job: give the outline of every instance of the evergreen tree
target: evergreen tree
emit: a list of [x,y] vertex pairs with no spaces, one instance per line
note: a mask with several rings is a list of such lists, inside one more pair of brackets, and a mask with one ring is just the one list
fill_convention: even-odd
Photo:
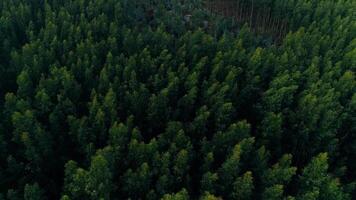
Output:
[[231,199],[298,199],[333,200],[356,199],[355,163],[356,139],[355,25],[353,16],[356,5],[354,0],[224,0],[165,1],[159,0],[80,0],[76,1],[66,0],[39,1],[31,0],[0,0],[0,199],[14,200],[27,199],[60,199],[64,200],[89,199],[197,199],[208,200]]

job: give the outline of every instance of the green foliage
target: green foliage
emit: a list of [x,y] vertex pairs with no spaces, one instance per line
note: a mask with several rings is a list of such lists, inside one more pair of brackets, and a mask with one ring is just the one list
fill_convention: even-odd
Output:
[[221,198],[220,198],[208,193],[206,193],[199,199],[204,200],[221,200]]
[[322,153],[312,159],[310,163],[304,168],[302,175],[300,178],[301,186],[301,190],[299,198],[302,199],[306,198],[323,199],[349,199],[349,195],[345,194],[340,186],[339,180],[334,178],[329,175],[327,171],[329,166],[328,165],[328,158],[326,153]]
[[355,199],[356,115],[356,81],[355,77],[356,55],[355,25],[353,16],[356,5],[354,0],[247,0],[225,1],[101,0],[53,0],[49,1],[23,0],[0,0],[0,199],[8,200],[33,199],[55,199],[70,200],[85,199],[105,200],[114,199],[195,199],[210,200],[231,199],[342,200]]
[[253,193],[253,189],[254,189],[252,173],[250,172],[246,172],[246,173],[241,176],[242,177],[237,178],[233,184],[232,200],[233,199],[240,200],[251,199]]
[[175,194],[167,194],[163,196],[164,197],[160,199],[162,200],[188,200],[189,198],[188,194],[186,189],[182,189],[181,191]]
[[26,184],[26,185],[24,189],[24,199],[27,200],[40,200],[44,199],[43,194],[43,192],[37,183],[36,183],[32,185]]
[[277,185],[279,184],[275,185],[274,185],[270,187],[266,188],[267,189],[263,192],[262,197],[263,200],[277,200],[282,199],[283,191],[283,185]]
[[267,186],[271,186],[277,184],[288,184],[296,173],[297,169],[296,167],[292,167],[290,166],[292,162],[292,156],[290,155],[285,155],[279,160],[280,161],[271,167],[273,168],[268,169],[265,174],[263,178],[264,184]]
[[83,170],[85,169],[78,168],[76,162],[70,161],[66,164],[65,177],[65,182],[67,186],[65,190],[66,195],[61,198],[79,199],[83,197],[86,197],[90,199],[110,199],[110,193],[112,189],[112,181],[111,183],[112,175],[108,165],[108,161],[100,154],[93,157],[90,166],[89,171]]

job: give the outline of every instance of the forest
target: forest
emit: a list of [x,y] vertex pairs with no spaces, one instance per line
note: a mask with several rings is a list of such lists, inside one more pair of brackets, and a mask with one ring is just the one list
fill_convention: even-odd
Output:
[[356,0],[0,0],[0,200],[118,200],[123,199],[146,200],[356,200]]

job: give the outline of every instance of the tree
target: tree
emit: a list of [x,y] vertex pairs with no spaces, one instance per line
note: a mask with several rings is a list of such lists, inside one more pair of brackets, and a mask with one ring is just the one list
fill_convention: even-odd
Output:
[[111,124],[116,120],[117,116],[117,100],[116,95],[113,90],[111,87],[105,96],[103,102],[104,111],[106,116],[107,122],[106,124]]
[[17,78],[17,82],[18,88],[17,94],[20,98],[24,98],[24,99],[28,98],[32,96],[32,93],[34,89],[33,85],[29,72],[25,70],[23,70],[19,75]]
[[36,183],[32,185],[31,184],[27,184],[25,185],[24,194],[24,199],[27,200],[40,200],[45,199],[44,196],[43,192],[37,183]]
[[226,151],[231,151],[231,150],[237,142],[238,143],[244,139],[248,138],[250,136],[250,132],[251,126],[245,121],[239,121],[241,122],[234,123],[229,126],[227,130],[223,132],[219,132],[214,135],[212,141],[212,146],[214,150],[214,155],[218,157],[223,156]]
[[282,199],[283,195],[283,191],[284,189],[283,185],[279,185],[277,184],[270,187],[267,187],[263,193],[262,195],[262,199],[265,200],[277,200]]
[[179,151],[174,162],[173,170],[173,174],[176,179],[178,183],[180,182],[189,181],[186,179],[190,178],[188,177],[187,176],[190,164],[190,160],[189,153],[187,150],[183,149],[184,150]]
[[216,188],[218,184],[218,174],[216,173],[206,172],[201,179],[201,183],[200,181],[201,187],[201,191],[212,193],[215,193],[216,191],[215,187]]
[[140,167],[135,170],[130,169],[126,171],[122,178],[122,182],[123,186],[122,190],[124,193],[130,197],[133,197],[138,198],[142,197],[149,192],[149,188],[151,183],[151,173],[149,165],[147,163],[143,163]]
[[266,109],[272,112],[277,112],[277,113],[281,111],[286,107],[290,106],[293,102],[293,97],[298,88],[298,87],[292,77],[287,73],[283,74],[280,74],[282,75],[276,77],[271,83],[270,89],[267,90],[264,95],[265,103],[267,108]]
[[207,192],[199,199],[204,200],[221,200],[221,198],[215,196]]
[[[234,190],[232,188],[236,179],[238,179],[240,171],[241,171],[241,158],[251,151],[251,149],[254,142],[253,138],[248,138],[235,145],[235,146],[229,156],[221,166],[219,170],[218,171],[219,179],[221,190],[225,195],[225,196],[229,196],[229,193]],[[252,174],[247,173],[244,178],[243,178],[237,182],[246,181],[246,188],[243,188],[243,190],[247,190],[243,192],[248,192],[248,191],[253,189],[251,189],[252,181]],[[235,188],[237,193],[242,192],[238,190],[242,189],[238,188],[237,183]],[[247,189],[245,189],[249,187],[251,188]]]
[[157,95],[153,95],[150,97],[148,111],[148,119],[150,124],[152,124],[155,129],[159,129],[163,127],[163,126],[167,120],[169,113],[168,101],[167,92],[168,91],[164,90]]
[[301,188],[300,186],[299,194],[297,199],[303,199],[307,198],[312,199],[320,199],[324,200],[331,199],[349,199],[350,197],[344,193],[342,187],[340,187],[339,180],[334,178],[330,176],[327,171],[329,166],[328,165],[328,155],[325,153],[321,153],[312,159],[308,165],[303,169],[303,172],[299,179]]
[[266,171],[263,177],[263,181],[265,186],[272,186],[276,184],[282,185],[287,184],[291,181],[292,177],[296,174],[297,169],[296,167],[292,167],[290,166],[292,162],[292,157],[290,154],[286,154],[280,159],[278,163],[274,164],[271,168]]
[[111,184],[112,175],[110,171],[108,163],[105,158],[101,155],[96,155],[91,162],[90,168],[88,172],[88,178],[87,183],[85,189],[91,198],[92,199],[110,199],[110,195],[112,188],[112,182]]
[[69,161],[66,165],[65,176],[65,190],[64,192],[68,198],[75,199],[87,198],[90,199],[110,199],[110,195],[112,188],[112,174],[110,170],[108,161],[107,161],[102,154],[98,154],[93,157],[88,171],[77,167],[77,163],[73,161]]
[[266,147],[272,151],[273,151],[273,155],[277,156],[281,156],[280,155],[282,151],[282,146],[281,141],[282,143],[282,138],[283,128],[282,130],[283,121],[282,114],[276,114],[272,112],[268,112],[265,117],[261,123],[261,127],[262,137],[264,140],[263,142]]
[[241,177],[237,178],[233,184],[233,188],[232,195],[231,194],[232,199],[241,200],[245,200],[250,199],[252,198],[253,190],[254,189],[252,173],[250,172],[245,172]]
[[163,196],[164,197],[160,199],[162,200],[188,200],[189,198],[188,193],[186,189],[182,189],[181,191],[175,194],[167,194]]

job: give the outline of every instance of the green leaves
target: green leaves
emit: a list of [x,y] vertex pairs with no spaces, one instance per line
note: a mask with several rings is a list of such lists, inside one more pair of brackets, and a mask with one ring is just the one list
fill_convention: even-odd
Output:
[[328,156],[326,153],[322,153],[312,159],[310,163],[304,168],[302,175],[300,178],[301,186],[298,198],[301,199],[320,199],[324,200],[333,199],[337,200],[340,199],[349,199],[350,197],[346,194],[345,194],[340,186],[339,180],[334,178],[328,174]]
[[[242,156],[247,156],[251,150],[254,142],[253,138],[249,138],[243,140],[239,143],[235,145],[230,154],[222,165],[218,171],[219,179],[221,190],[226,196],[234,191],[233,187],[235,187],[237,194],[237,196],[250,194],[253,187],[252,184],[252,176],[251,172],[247,173],[243,178],[239,178],[239,173],[240,175],[242,163],[240,163]],[[239,182],[245,182],[243,188],[239,188]],[[239,196],[235,198],[240,198]]]
[[235,200],[246,200],[251,199],[253,193],[253,189],[254,189],[252,173],[250,172],[246,172],[240,177],[235,180],[233,184],[233,189],[231,198]]
[[190,199],[186,189],[184,189],[179,192],[175,194],[168,194],[164,195],[164,197],[160,199],[163,200],[188,200]]
[[65,194],[62,198],[80,199],[86,197],[89,199],[110,199],[110,194],[112,190],[112,175],[109,167],[108,162],[102,155],[98,154],[99,155],[94,156],[91,162],[89,171],[77,167],[77,163],[70,161],[66,164],[65,177]]
[[[209,200],[232,199],[280,199],[291,200],[308,199],[323,200],[354,199],[355,166],[356,138],[355,114],[356,102],[355,61],[354,0],[259,0],[211,1],[105,0],[60,0],[51,1],[21,0],[1,0],[0,7],[0,199],[60,199],[64,200],[89,199],[101,200],[118,199],[194,199]],[[203,6],[224,11],[223,17],[211,12]]]
[[21,72],[17,78],[17,81],[18,89],[17,93],[20,98],[26,98],[32,96],[33,88],[34,90],[31,78],[28,72],[28,71],[25,70]]
[[45,199],[44,196],[43,192],[37,183],[36,183],[32,185],[26,184],[26,185],[24,189],[24,199],[27,200],[41,200]]
[[266,188],[267,189],[263,192],[262,197],[263,200],[278,200],[282,199],[283,193],[284,188],[283,185],[282,185],[276,184],[278,185],[274,185],[270,187]]
[[270,186],[278,184],[281,185],[288,184],[296,173],[297,169],[296,167],[292,167],[290,166],[292,162],[292,155],[288,154],[286,154],[280,159],[278,163],[274,164],[271,168],[267,170],[263,178],[263,183],[264,181],[265,186]]
[[273,112],[278,112],[282,111],[283,108],[290,106],[293,102],[293,97],[298,88],[298,85],[292,83],[294,83],[295,82],[291,76],[287,73],[284,74],[277,77],[271,82],[271,86],[270,87],[265,93],[264,101],[266,105],[266,109]]
[[143,197],[143,195],[148,193],[151,182],[151,174],[150,172],[151,170],[147,163],[143,163],[140,167],[135,170],[130,169],[126,171],[122,178],[123,190],[125,193],[132,197],[138,198]]

